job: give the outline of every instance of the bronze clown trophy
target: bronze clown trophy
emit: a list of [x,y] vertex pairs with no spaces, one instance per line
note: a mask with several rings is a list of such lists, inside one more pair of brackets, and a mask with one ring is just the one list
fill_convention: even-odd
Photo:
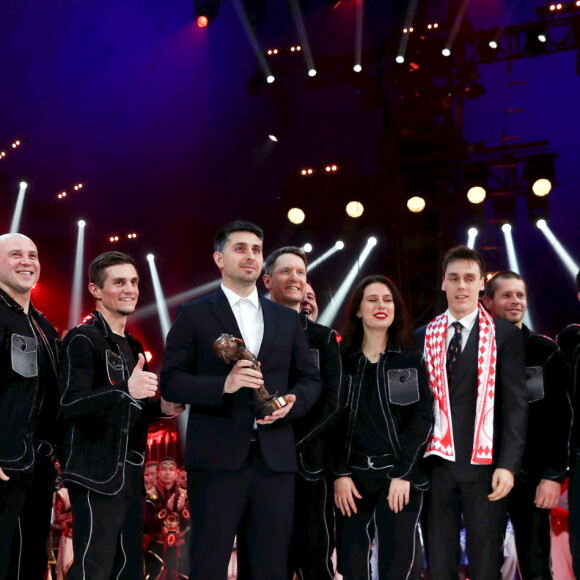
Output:
[[[256,356],[246,348],[243,340],[230,334],[223,333],[214,343],[214,351],[218,357],[224,360],[227,364],[241,360],[249,360],[252,364],[251,368],[259,371],[260,367]],[[271,414],[276,410],[285,406],[288,402],[284,396],[278,396],[277,392],[273,395],[269,393],[263,385],[257,389],[253,389],[254,395],[254,406],[257,417],[261,419]]]

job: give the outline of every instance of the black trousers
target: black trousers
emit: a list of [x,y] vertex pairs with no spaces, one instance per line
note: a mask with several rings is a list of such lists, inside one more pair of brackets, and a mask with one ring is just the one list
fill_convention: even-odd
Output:
[[569,506],[569,528],[570,548],[572,556],[574,575],[580,580],[580,448],[572,449],[570,476],[568,492]]
[[536,490],[539,480],[526,481],[516,478],[514,487],[507,497],[508,503],[508,513],[514,528],[519,569],[522,580],[552,580],[550,552],[551,547],[550,528],[550,510],[538,508],[534,505]]
[[462,514],[465,524],[470,580],[499,580],[501,565],[503,561],[503,541],[507,517],[507,498],[493,502],[486,497],[491,493],[491,480],[494,470],[489,466],[477,467],[481,474],[476,481],[457,481],[454,476],[453,464],[444,460],[433,463],[431,474],[431,488],[427,495],[427,521],[428,565],[431,577],[436,580],[458,580],[459,576],[458,571],[461,553],[459,542]]
[[308,481],[299,475],[296,478],[296,486],[293,534],[290,549],[289,567],[288,578],[292,580],[295,571],[300,580],[334,580],[334,568],[331,558],[335,546],[334,535],[335,522],[332,495],[328,493],[328,484],[326,480]]
[[379,579],[384,580],[403,580],[414,577],[416,566],[421,569],[421,553],[418,529],[424,493],[411,489],[409,502],[399,514],[391,510],[387,502],[390,480],[384,476],[353,475],[353,481],[363,499],[356,499],[357,513],[347,517],[337,511],[337,536],[338,570],[345,580],[371,580],[370,559],[372,536],[371,530],[374,524],[378,541],[378,559]]
[[53,492],[56,473],[49,457],[37,456],[32,473],[24,474],[13,472],[7,472],[10,478],[7,482],[0,482],[0,580],[43,580],[47,567],[47,539],[49,534]]
[[68,487],[72,507],[74,531],[73,536],[74,561],[67,574],[67,580],[107,580],[112,579],[143,580],[144,497],[143,470],[141,466],[125,464],[125,486],[115,495],[104,495],[73,484]]
[[253,443],[248,458],[237,471],[214,471],[188,470],[188,493],[192,519],[190,550],[190,580],[224,580],[226,576],[235,536],[245,519],[249,565],[252,580],[286,580],[288,553],[291,536],[294,501],[294,474],[272,472],[265,463],[257,443]]

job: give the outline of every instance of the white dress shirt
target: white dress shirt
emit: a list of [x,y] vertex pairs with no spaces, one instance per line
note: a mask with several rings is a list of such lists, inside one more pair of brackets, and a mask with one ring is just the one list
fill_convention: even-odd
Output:
[[260,349],[263,338],[264,328],[263,314],[256,287],[248,297],[242,297],[230,289],[225,287],[222,282],[221,287],[231,307],[242,335],[246,348],[257,357]]
[[472,328],[478,315],[478,307],[473,312],[460,319],[456,319],[447,309],[447,321],[446,344],[447,349],[455,332],[455,328],[451,325],[456,321],[461,323],[463,327],[461,332],[462,334],[461,351],[463,351],[467,342]]

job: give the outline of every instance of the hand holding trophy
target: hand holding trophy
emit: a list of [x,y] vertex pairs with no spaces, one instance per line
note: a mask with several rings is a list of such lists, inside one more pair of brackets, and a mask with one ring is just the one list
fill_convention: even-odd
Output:
[[[260,367],[259,363],[255,355],[246,348],[243,340],[230,334],[222,333],[218,339],[214,342],[214,351],[218,357],[223,359],[227,364],[241,360],[251,361],[253,369],[259,371]],[[278,396],[278,393],[270,394],[263,385],[254,391],[254,406],[258,420],[272,414],[276,410],[285,406],[289,403],[284,396]]]

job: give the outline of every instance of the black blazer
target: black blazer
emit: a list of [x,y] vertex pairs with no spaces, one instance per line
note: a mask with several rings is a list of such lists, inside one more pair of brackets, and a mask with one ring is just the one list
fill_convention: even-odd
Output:
[[[515,473],[519,471],[523,455],[526,435],[528,405],[525,375],[525,355],[521,331],[513,324],[494,318],[496,329],[496,339],[497,351],[493,446],[493,467],[508,469]],[[449,389],[456,455],[454,470],[457,477],[471,479],[482,467],[478,465],[471,465],[471,456],[474,435],[477,393],[477,367],[478,319],[476,319],[464,349],[456,366],[454,376],[449,378]],[[415,332],[415,341],[418,348],[423,350],[426,329],[425,325]]]
[[[232,367],[216,356],[213,350],[213,343],[223,332],[242,337],[227,298],[221,288],[212,294],[179,307],[176,319],[167,337],[161,380],[161,391],[165,399],[190,405],[185,455],[185,468],[205,470],[234,470],[240,467],[248,455],[255,417],[251,389],[243,388],[233,394],[223,394],[224,382]],[[270,393],[295,394],[297,398],[289,415],[271,425],[258,425],[258,436],[262,453],[269,468],[277,472],[297,472],[296,451],[291,419],[305,415],[320,396],[321,386],[317,368],[297,312],[260,296],[264,322],[264,333],[260,351],[257,356],[260,361],[266,387]]]

